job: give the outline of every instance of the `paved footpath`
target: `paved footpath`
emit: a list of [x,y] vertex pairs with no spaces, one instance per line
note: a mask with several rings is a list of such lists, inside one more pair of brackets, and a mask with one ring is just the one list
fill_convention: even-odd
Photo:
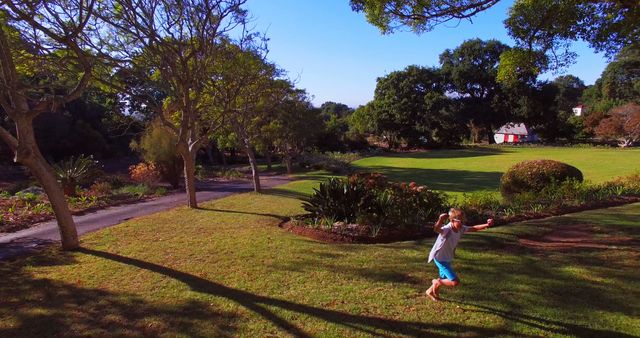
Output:
[[[186,193],[180,192],[138,203],[111,207],[82,215],[73,216],[79,235],[115,225],[133,218],[168,210],[186,204]],[[0,236],[0,261],[38,250],[41,246],[59,242],[60,238],[56,220],[52,220],[24,230]],[[198,190],[196,194],[199,203],[224,197],[237,193],[253,191],[252,181],[226,181],[201,183],[197,186]],[[287,176],[272,176],[266,175],[261,177],[261,185],[264,190],[292,181]]]

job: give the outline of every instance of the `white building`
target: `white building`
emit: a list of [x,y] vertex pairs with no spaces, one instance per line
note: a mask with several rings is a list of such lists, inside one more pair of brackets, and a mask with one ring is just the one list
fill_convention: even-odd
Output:
[[538,137],[523,123],[507,123],[496,131],[495,131],[494,135],[494,139],[497,144],[506,143],[515,143],[530,142],[537,141]]
[[583,115],[584,107],[583,105],[579,105],[573,108],[572,109],[572,110],[575,116],[581,116]]

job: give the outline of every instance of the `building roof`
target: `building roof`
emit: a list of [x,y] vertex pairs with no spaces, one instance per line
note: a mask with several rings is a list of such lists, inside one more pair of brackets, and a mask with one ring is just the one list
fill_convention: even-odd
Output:
[[524,123],[507,123],[496,131],[495,133],[498,134],[503,134],[524,135],[529,135],[530,133],[528,129]]

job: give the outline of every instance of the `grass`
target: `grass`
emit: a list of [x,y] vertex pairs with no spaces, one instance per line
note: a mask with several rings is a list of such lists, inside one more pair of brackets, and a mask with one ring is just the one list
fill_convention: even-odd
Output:
[[432,189],[441,190],[453,195],[485,190],[497,191],[502,173],[511,166],[521,161],[535,159],[549,159],[561,161],[574,166],[582,171],[585,179],[595,183],[607,181],[615,177],[633,174],[639,170],[637,165],[640,161],[640,149],[591,148],[539,147],[479,147],[475,148],[452,150],[440,150],[416,153],[403,153],[386,156],[369,157],[352,163],[357,169],[381,172],[398,181],[415,181],[428,186]]
[[[599,236],[640,236],[640,203],[502,227],[466,236],[458,248],[455,266],[462,279],[461,288],[443,291],[446,302],[432,303],[422,295],[436,269],[425,261],[433,239],[381,245],[330,245],[295,236],[277,227],[283,218],[301,211],[296,195],[307,193],[313,180],[291,183],[262,195],[242,194],[207,203],[199,211],[182,208],[140,218],[83,237],[81,252],[65,253],[53,248],[41,254],[0,265],[0,336],[58,336],[151,335],[203,337],[210,336],[495,336],[640,336],[640,304],[634,300],[640,298],[640,273],[637,247],[620,246],[607,249],[579,249],[563,252],[542,252],[519,245],[517,237],[540,235],[568,223],[595,225]],[[320,178],[324,173],[317,173],[309,178]]]

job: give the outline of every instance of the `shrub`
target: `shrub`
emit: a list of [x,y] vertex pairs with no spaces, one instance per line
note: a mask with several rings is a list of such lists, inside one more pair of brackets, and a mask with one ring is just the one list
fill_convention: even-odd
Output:
[[91,156],[80,155],[79,157],[75,158],[73,156],[67,160],[53,165],[54,170],[58,179],[63,187],[64,193],[68,196],[75,196],[77,185],[87,183],[99,175],[99,166],[97,161]]
[[316,170],[325,170],[337,174],[349,173],[351,170],[351,166],[349,163],[353,158],[349,155],[342,156],[340,153],[305,153],[297,157],[297,161],[301,167]]
[[98,181],[100,183],[106,183],[110,184],[113,189],[121,188],[122,187],[130,183],[129,179],[124,175],[106,175],[101,177]]
[[100,196],[110,195],[113,189],[112,185],[108,182],[97,182],[92,185],[91,185],[89,189],[91,193]]
[[481,191],[479,192],[467,193],[463,194],[461,198],[458,198],[455,204],[461,209],[463,210],[469,222],[480,222],[484,219],[495,216],[501,208],[501,201],[497,198],[493,192],[487,191]]
[[358,224],[370,227],[372,236],[377,235],[381,228],[391,228],[416,229],[436,217],[446,204],[446,200],[443,194],[429,190],[414,183],[389,183],[382,174],[375,174],[358,173],[346,179],[332,178],[320,185],[303,205],[304,209],[310,213],[316,223],[320,220],[334,220]]
[[504,197],[509,198],[516,194],[527,192],[538,192],[555,182],[562,182],[571,179],[579,181],[583,181],[583,175],[578,169],[570,165],[560,162],[551,160],[531,160],[521,162],[509,168],[501,178],[500,190]]
[[127,185],[118,189],[113,193],[116,194],[122,194],[135,196],[140,197],[147,195],[151,193],[151,190],[148,185],[144,184],[140,184],[138,185]]
[[215,173],[215,175],[221,178],[226,179],[236,179],[245,178],[245,174],[236,169],[230,168],[232,169],[222,169]]
[[155,184],[159,182],[161,177],[159,171],[156,166],[152,163],[146,163],[142,162],[140,163],[129,167],[130,176],[133,181],[139,183],[143,183],[150,186]]
[[154,195],[159,196],[163,196],[167,194],[167,189],[164,187],[157,187],[155,190]]
[[177,141],[177,136],[159,122],[161,121],[154,121],[148,125],[139,142],[133,141],[130,145],[131,149],[139,152],[145,162],[149,163],[153,163],[161,179],[166,181],[171,184],[173,188],[178,188],[183,165],[181,157],[177,153],[175,145]]

